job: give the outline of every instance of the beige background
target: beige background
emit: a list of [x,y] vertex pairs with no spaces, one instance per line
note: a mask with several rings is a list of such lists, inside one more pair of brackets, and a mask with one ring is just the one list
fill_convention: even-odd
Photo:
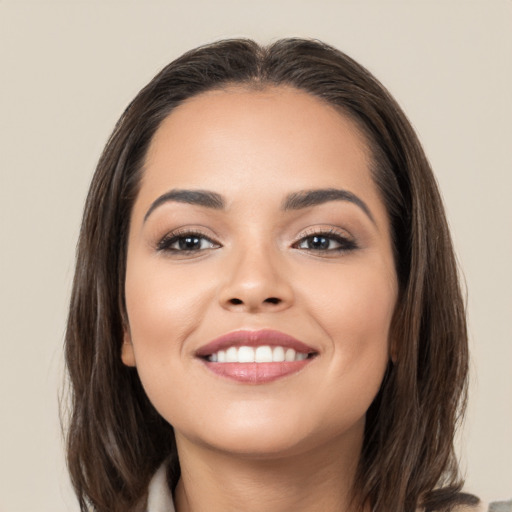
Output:
[[512,204],[512,4],[511,0],[447,1],[327,1],[274,0],[238,1],[98,1],[0,0],[0,177],[1,239],[0,420],[0,512],[52,512],[77,511],[64,468],[57,410],[57,395],[63,376],[61,352],[67,302],[73,270],[74,249],[85,194],[96,160],[118,116],[132,97],[162,66],[189,48],[224,37],[250,36],[263,43],[282,36],[318,37],[342,49],[368,67],[397,97],[418,131],[441,184],[456,245],[468,286],[473,368],[470,408],[461,450],[468,478],[468,488],[488,499],[512,496]]

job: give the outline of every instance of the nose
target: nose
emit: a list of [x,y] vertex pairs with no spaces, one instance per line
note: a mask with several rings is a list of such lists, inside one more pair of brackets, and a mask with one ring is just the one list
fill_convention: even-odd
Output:
[[255,250],[247,247],[237,255],[232,255],[231,260],[225,267],[225,279],[219,294],[220,303],[223,308],[234,311],[254,313],[263,312],[277,312],[285,310],[293,304],[294,296],[292,286],[290,282],[284,258],[270,249],[263,249]]

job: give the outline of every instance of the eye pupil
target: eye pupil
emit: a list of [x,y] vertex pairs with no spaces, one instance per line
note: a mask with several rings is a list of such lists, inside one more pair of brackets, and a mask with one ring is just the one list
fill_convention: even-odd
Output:
[[329,247],[329,239],[325,237],[321,236],[314,236],[310,238],[309,244],[310,248],[315,249],[328,249]]
[[188,236],[179,239],[179,248],[182,250],[188,250],[195,249],[200,247],[201,241],[199,237],[193,236]]

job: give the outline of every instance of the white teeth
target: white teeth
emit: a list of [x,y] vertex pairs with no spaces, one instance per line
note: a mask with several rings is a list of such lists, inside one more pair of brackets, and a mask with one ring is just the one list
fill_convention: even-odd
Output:
[[291,348],[285,348],[281,346],[260,346],[255,348],[247,346],[241,346],[239,347],[229,347],[228,349],[219,351],[210,355],[207,359],[211,362],[226,363],[224,362],[245,363],[250,363],[254,362],[259,363],[303,361],[308,358],[308,353],[298,352]]
[[296,356],[296,353],[294,349],[290,348],[288,348],[285,353],[285,361],[294,361]]
[[236,347],[231,347],[226,350],[226,362],[238,362],[238,352]]
[[253,347],[243,346],[238,348],[238,362],[242,363],[249,362],[254,362],[255,360],[255,351]]
[[255,362],[261,363],[268,362],[272,362],[272,349],[268,346],[260,346],[256,348],[255,355]]
[[284,348],[280,346],[275,346],[272,352],[272,358],[274,362],[284,362],[285,360],[285,353]]

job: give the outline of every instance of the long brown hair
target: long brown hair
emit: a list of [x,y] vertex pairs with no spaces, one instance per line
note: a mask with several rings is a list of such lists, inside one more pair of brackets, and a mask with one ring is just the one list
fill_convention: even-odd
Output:
[[89,508],[103,512],[136,510],[143,502],[149,479],[158,466],[167,458],[169,483],[172,488],[179,477],[179,465],[172,427],[158,415],[143,390],[135,369],[123,366],[120,356],[125,315],[124,292],[127,234],[131,209],[138,192],[147,147],[163,119],[181,102],[205,91],[236,84],[251,87],[287,85],[309,93],[334,106],[356,122],[365,135],[372,155],[372,172],[390,217],[400,292],[391,332],[391,341],[396,349],[396,360],[389,364],[382,386],[368,412],[363,446],[354,493],[380,511],[414,511],[418,505],[428,510],[448,510],[463,499],[453,445],[454,432],[464,410],[468,361],[465,313],[452,246],[439,192],[428,162],[413,129],[395,100],[367,70],[338,50],[315,40],[285,39],[263,48],[251,40],[226,40],[192,50],[168,65],[139,93],[120,118],[100,160],[88,194],[79,241],[66,338],[66,359],[70,378],[71,408],[67,433],[68,465],[82,512]]

